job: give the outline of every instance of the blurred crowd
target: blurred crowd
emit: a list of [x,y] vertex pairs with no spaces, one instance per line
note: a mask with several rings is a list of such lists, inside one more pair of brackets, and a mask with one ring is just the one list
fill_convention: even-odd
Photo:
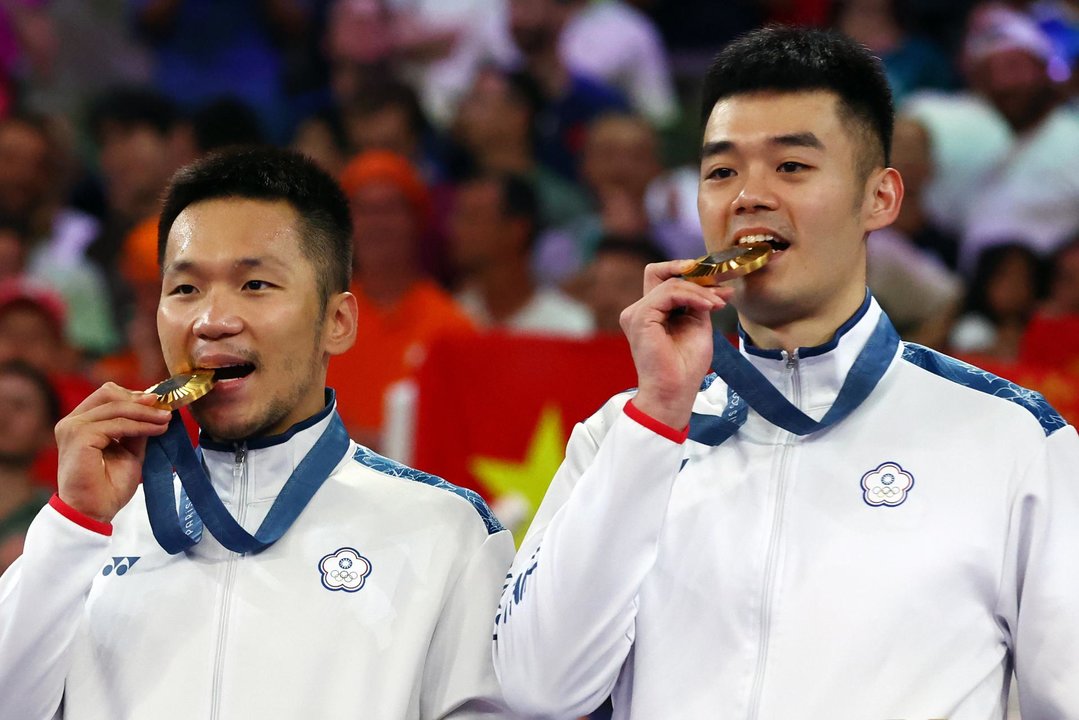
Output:
[[773,21],[832,27],[867,45],[884,61],[899,111],[893,157],[905,180],[906,201],[896,224],[869,237],[870,286],[905,338],[967,358],[1005,363],[1031,359],[1079,369],[1079,0],[939,3],[929,0],[180,0],[4,0],[0,10],[0,570],[19,552],[21,534],[53,480],[52,425],[104,380],[143,389],[167,376],[156,336],[158,199],[171,174],[186,162],[221,148],[263,143],[290,146],[311,156],[341,181],[353,208],[358,337],[354,350],[331,363],[330,380],[353,437],[377,449],[382,446],[388,393],[419,366],[432,340],[445,334],[497,331],[582,337],[619,332],[618,313],[640,296],[643,267],[649,262],[704,254],[696,207],[697,85],[711,55],[738,33]]

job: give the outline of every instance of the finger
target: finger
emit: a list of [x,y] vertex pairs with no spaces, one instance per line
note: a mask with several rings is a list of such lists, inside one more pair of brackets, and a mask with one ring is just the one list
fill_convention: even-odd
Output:
[[154,408],[128,400],[119,400],[94,407],[78,415],[70,415],[56,424],[55,433],[58,447],[62,450],[84,446],[104,447],[102,437],[114,439],[121,437],[125,434],[111,429],[121,420],[134,426],[145,425],[145,430],[135,431],[141,435],[156,435],[164,433],[168,428],[171,415],[168,411]]
[[647,295],[652,289],[671,278],[677,277],[691,268],[696,261],[691,259],[681,259],[657,263],[650,263],[645,267],[643,294]]
[[82,436],[85,446],[92,447],[101,450],[105,450],[117,442],[133,438],[145,438],[164,434],[169,426],[155,423],[142,422],[128,418],[116,418],[98,422],[86,428]]
[[99,422],[107,419],[124,417],[147,422],[168,423],[171,418],[171,412],[166,409],[161,409],[141,401],[141,398],[123,397],[92,407],[81,413],[77,414],[73,413],[62,421],[71,424]]
[[642,307],[650,308],[662,312],[669,312],[676,308],[683,307],[701,311],[711,311],[721,308],[726,304],[729,291],[715,292],[715,288],[703,287],[678,278],[671,278],[656,287],[642,299]]
[[112,382],[107,382],[92,393],[74,408],[70,415],[76,415],[98,406],[119,400],[130,400],[134,399],[138,402],[145,404],[146,400],[141,399],[156,397],[141,391],[135,391],[124,388]]

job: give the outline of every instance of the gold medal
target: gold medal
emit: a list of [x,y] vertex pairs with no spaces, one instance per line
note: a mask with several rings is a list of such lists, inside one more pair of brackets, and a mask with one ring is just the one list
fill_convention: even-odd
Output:
[[715,252],[697,259],[695,265],[689,270],[681,275],[682,278],[703,286],[715,286],[734,278],[745,275],[761,268],[767,263],[773,251],[771,245],[762,242],[741,244],[722,251]]
[[207,394],[214,386],[214,370],[196,369],[189,372],[177,374],[146,390],[147,393],[152,393],[159,397],[154,406],[161,409],[175,410],[191,403]]

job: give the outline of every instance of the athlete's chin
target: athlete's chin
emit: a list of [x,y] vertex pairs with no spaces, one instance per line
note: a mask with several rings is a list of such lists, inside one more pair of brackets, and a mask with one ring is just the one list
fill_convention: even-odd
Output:
[[228,443],[235,442],[242,442],[252,438],[270,434],[267,430],[275,425],[273,418],[251,417],[238,417],[234,414],[224,415],[205,410],[197,409],[192,405],[192,414],[204,435],[218,442]]
[[774,326],[782,323],[789,317],[797,314],[798,302],[782,289],[771,283],[747,282],[739,282],[730,303],[737,309],[740,317],[759,325]]

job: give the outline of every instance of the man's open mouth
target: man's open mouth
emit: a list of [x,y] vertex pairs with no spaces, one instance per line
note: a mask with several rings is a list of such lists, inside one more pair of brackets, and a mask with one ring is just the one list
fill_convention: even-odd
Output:
[[255,370],[255,365],[248,363],[238,364],[214,368],[214,378],[215,382],[246,377]]
[[764,243],[770,245],[775,252],[789,249],[790,243],[773,235],[767,234],[755,234],[742,237],[739,239],[737,244]]

